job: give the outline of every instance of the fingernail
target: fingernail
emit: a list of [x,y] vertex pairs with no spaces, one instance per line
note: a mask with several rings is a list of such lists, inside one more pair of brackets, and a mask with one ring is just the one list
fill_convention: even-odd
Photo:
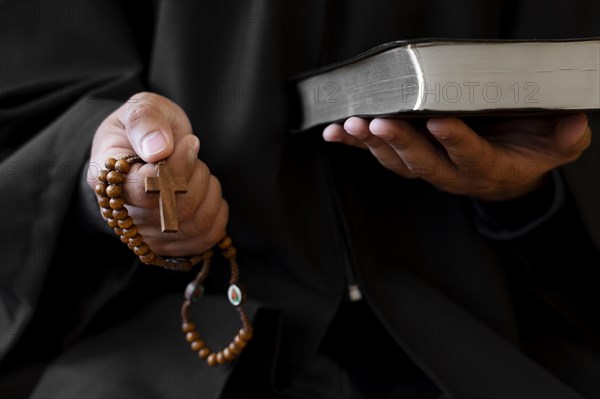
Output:
[[165,149],[168,143],[166,138],[164,134],[160,131],[156,131],[149,134],[144,137],[141,142],[141,148],[144,156],[148,156],[152,155],[161,151]]
[[386,130],[385,121],[379,118],[375,118],[377,119],[373,119],[369,125],[369,130],[373,133],[386,133]]
[[329,124],[323,131],[322,136],[325,141],[330,142],[334,142],[339,141],[341,133],[342,134],[346,134],[339,132],[344,128],[342,128],[337,124]]
[[440,139],[446,139],[449,135],[450,131],[444,123],[439,122],[435,120],[429,120],[427,123],[427,129],[436,137]]
[[352,118],[347,119],[344,124],[343,126],[345,131],[349,133],[354,133],[357,131],[358,127],[359,119],[354,117],[350,117]]

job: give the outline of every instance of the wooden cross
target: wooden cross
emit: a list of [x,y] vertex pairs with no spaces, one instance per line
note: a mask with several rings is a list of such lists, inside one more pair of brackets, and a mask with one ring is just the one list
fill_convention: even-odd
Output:
[[161,161],[156,167],[157,177],[146,177],[145,182],[145,189],[146,193],[159,193],[159,202],[162,232],[166,232],[173,233],[178,231],[178,223],[176,207],[176,194],[187,192],[187,188],[186,179],[182,177],[175,177],[173,169],[167,162]]

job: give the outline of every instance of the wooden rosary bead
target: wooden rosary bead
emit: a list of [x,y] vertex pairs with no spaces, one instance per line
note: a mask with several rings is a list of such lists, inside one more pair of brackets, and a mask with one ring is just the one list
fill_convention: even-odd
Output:
[[113,228],[116,227],[118,227],[118,220],[112,218],[108,218],[107,221],[108,225]]
[[106,179],[108,183],[113,184],[120,184],[124,182],[124,177],[120,172],[115,170],[116,171],[111,171],[107,173]]
[[236,355],[228,348],[225,348],[222,352],[225,359],[225,360],[230,361],[234,359],[235,359]]
[[182,325],[182,331],[185,333],[191,332],[196,330],[196,324],[192,322],[183,322]]
[[[112,218],[112,209],[108,209],[104,208],[101,211],[101,213],[103,217],[109,219],[107,218]],[[113,225],[112,227],[114,227]]]
[[199,339],[192,342],[191,343],[191,347],[192,351],[198,351],[203,348],[205,347],[205,342]]
[[150,253],[150,246],[144,242],[138,247],[133,247],[133,253],[137,255],[137,256],[141,256],[146,255],[149,251]]
[[119,237],[122,243],[127,244],[128,242],[128,238],[122,235]]
[[128,213],[127,209],[123,208],[119,209],[114,209],[112,212],[113,218],[118,220],[122,220],[128,217]]
[[238,355],[242,353],[242,348],[239,347],[232,342],[233,343],[230,343],[227,349],[231,352],[237,356]]
[[115,169],[116,159],[112,158],[108,158],[105,162],[105,168],[109,170],[110,171]]
[[114,210],[122,209],[125,204],[125,201],[123,197],[118,197],[116,198],[112,198],[108,201],[108,205],[103,207],[109,207]]
[[203,360],[206,360],[209,356],[212,353],[210,349],[206,347],[205,347],[198,352],[198,356]]
[[112,198],[121,197],[123,193],[123,189],[122,186],[118,185],[109,185],[106,189],[106,195],[107,195]]
[[134,223],[133,224],[133,220],[131,217],[127,217],[127,218],[118,221],[118,225],[119,227],[128,229],[132,227]]
[[120,228],[120,227],[116,227],[112,229],[117,236],[121,236],[122,234],[123,229]]
[[207,357],[207,361],[208,365],[212,367],[217,365],[216,354],[212,353]]
[[226,236],[218,243],[218,247],[222,250],[225,250],[232,246],[232,241],[231,237],[227,236]]
[[246,347],[247,343],[244,339],[239,336],[241,335],[236,335],[234,338],[234,344],[240,348],[242,349]]
[[108,172],[107,170],[101,170],[98,175],[98,177],[97,177],[100,182],[106,183],[108,182],[107,178]]
[[151,251],[147,253],[147,254],[139,256],[139,259],[145,264],[153,264],[153,262],[157,259],[157,255],[153,252]]
[[136,236],[137,234],[138,236],[138,229],[136,225],[134,225],[130,227],[132,228],[126,229],[122,229],[122,233],[121,234],[128,239]]
[[95,193],[100,196],[105,196],[106,194],[107,184],[101,182],[101,183],[96,184],[95,189]]
[[116,161],[115,165],[115,169],[120,172],[124,174],[126,174],[128,173],[130,169],[130,165],[129,162],[123,159],[119,159],[121,160]]
[[142,243],[140,246],[134,247],[134,253],[139,256],[147,254],[150,250],[150,248],[146,243]]
[[110,206],[110,198],[106,196],[101,196],[103,197],[98,197],[98,205],[103,208],[109,208]]
[[239,336],[246,341],[248,341],[252,339],[253,335],[253,330],[249,328],[241,328],[239,332]]
[[143,236],[140,234],[139,234],[134,237],[130,238],[129,239],[129,244],[133,247],[135,247],[141,245],[142,242],[143,244]]
[[191,331],[187,333],[186,334],[186,340],[191,343],[192,342],[198,340],[200,337],[200,335],[198,331]]
[[218,352],[216,355],[216,360],[218,364],[224,364],[225,362],[226,361],[224,357],[223,352]]

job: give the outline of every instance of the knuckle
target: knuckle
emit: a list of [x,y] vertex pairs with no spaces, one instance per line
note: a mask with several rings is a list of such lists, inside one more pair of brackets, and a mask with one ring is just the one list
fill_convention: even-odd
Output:
[[210,190],[214,190],[214,194],[213,195],[220,197],[222,196],[222,187],[220,182],[216,176],[210,174],[208,175],[209,183],[209,188]]
[[214,216],[216,216],[201,210],[198,210],[194,216],[194,222],[193,227],[195,234],[202,235],[206,234],[212,228],[214,221]]
[[585,150],[591,146],[592,142],[592,135],[590,131],[588,130],[581,140],[576,144],[571,152],[570,156],[571,156],[573,160],[577,159]]
[[206,238],[207,242],[216,243],[223,238],[226,234],[226,228],[228,219],[229,211],[228,203],[223,199],[222,200],[221,205],[213,223],[211,231],[208,234]]
[[131,96],[127,103],[133,105],[137,104],[150,103],[154,103],[161,100],[163,97],[155,93],[146,91],[142,91]]
[[139,175],[133,175],[124,183],[123,187],[124,193],[123,195],[127,205],[139,207],[144,208],[149,208],[154,206],[158,206],[158,196],[150,195],[146,193],[144,184],[140,179]]
[[389,168],[397,174],[405,178],[411,179],[415,179],[420,177],[419,175],[410,170],[407,166],[403,165],[402,166],[398,166],[394,168]]
[[479,196],[488,196],[493,194],[499,191],[500,185],[498,181],[492,179],[477,178],[469,180],[469,184],[465,187],[469,193],[475,193]]
[[145,242],[149,245],[153,252],[160,255],[164,255],[168,253],[169,251],[169,244],[162,240],[160,240],[149,239]]
[[435,166],[429,163],[425,162],[405,162],[408,169],[412,174],[420,176],[424,178],[427,178],[435,174]]
[[409,162],[405,162],[406,167],[407,171],[411,174],[417,175],[421,174],[421,166],[417,163]]
[[451,156],[452,160],[457,164],[463,169],[471,170],[476,168],[480,165],[478,159],[470,154],[453,153]]
[[218,179],[213,175],[212,175],[209,167],[203,162],[199,160],[198,161],[198,166],[196,166],[200,169],[201,179],[202,182],[207,182],[211,183],[213,179],[216,180],[216,184],[218,185],[220,191],[220,183]]
[[212,246],[219,242],[226,234],[226,232],[224,226],[213,230],[213,231],[206,236],[206,242],[210,243],[210,246]]
[[200,237],[196,237],[193,241],[190,251],[187,253],[201,254],[209,250],[213,247],[214,247],[217,242],[217,241],[210,240],[208,237],[204,236]]
[[395,150],[401,152],[408,150],[411,146],[411,142],[409,139],[403,138],[405,139],[397,139],[392,142],[388,144]]
[[125,122],[128,127],[133,127],[150,118],[154,117],[157,113],[157,109],[154,105],[144,102],[139,103],[131,104],[128,108],[126,113]]
[[408,169],[404,163],[396,160],[392,160],[382,159],[378,161],[383,167],[398,174],[410,173]]
[[180,219],[184,220],[192,216],[196,210],[197,204],[193,199],[187,199],[182,201],[178,201],[177,206],[178,215]]

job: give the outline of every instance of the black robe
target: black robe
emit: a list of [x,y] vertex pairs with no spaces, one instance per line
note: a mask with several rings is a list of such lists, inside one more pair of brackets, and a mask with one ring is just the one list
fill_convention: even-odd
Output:
[[[600,398],[600,324],[596,308],[600,270],[600,145],[595,141],[579,160],[559,170],[564,197],[562,206],[535,228],[516,234],[488,226],[475,214],[472,200],[440,192],[421,180],[405,180],[384,169],[367,152],[323,142],[318,129],[293,136],[288,129],[298,114],[286,84],[294,74],[349,57],[385,41],[424,37],[475,38],[564,38],[600,36],[600,3],[593,1],[343,1],[201,1],[167,0],[142,3],[105,1],[0,1],[0,273],[0,396],[69,397],[217,397],[225,390],[246,397],[267,397],[266,390],[286,393],[294,386],[308,398],[341,396],[332,382],[300,378],[309,369],[330,323],[347,295],[347,285],[356,280],[368,305],[405,355],[448,398]],[[86,211],[93,199],[80,189],[92,139],[100,122],[134,93],[144,90],[157,92],[182,105],[202,143],[200,156],[220,180],[232,211],[228,229],[238,248],[241,276],[249,294],[248,308],[256,328],[256,340],[234,366],[208,368],[189,348],[180,331],[178,309],[188,276],[140,266],[119,240],[99,228]],[[235,313],[225,301],[226,266],[212,270],[206,297],[194,307],[194,317],[215,346],[226,343],[238,326]],[[555,193],[499,204],[497,211],[525,226],[545,213]],[[340,332],[350,354],[364,347],[380,348],[362,332],[370,328],[358,317],[354,326]],[[600,131],[600,118],[590,115],[592,131]],[[77,258],[72,251],[76,245],[89,255]],[[372,359],[387,358],[384,350]],[[398,365],[399,379],[406,366]]]

